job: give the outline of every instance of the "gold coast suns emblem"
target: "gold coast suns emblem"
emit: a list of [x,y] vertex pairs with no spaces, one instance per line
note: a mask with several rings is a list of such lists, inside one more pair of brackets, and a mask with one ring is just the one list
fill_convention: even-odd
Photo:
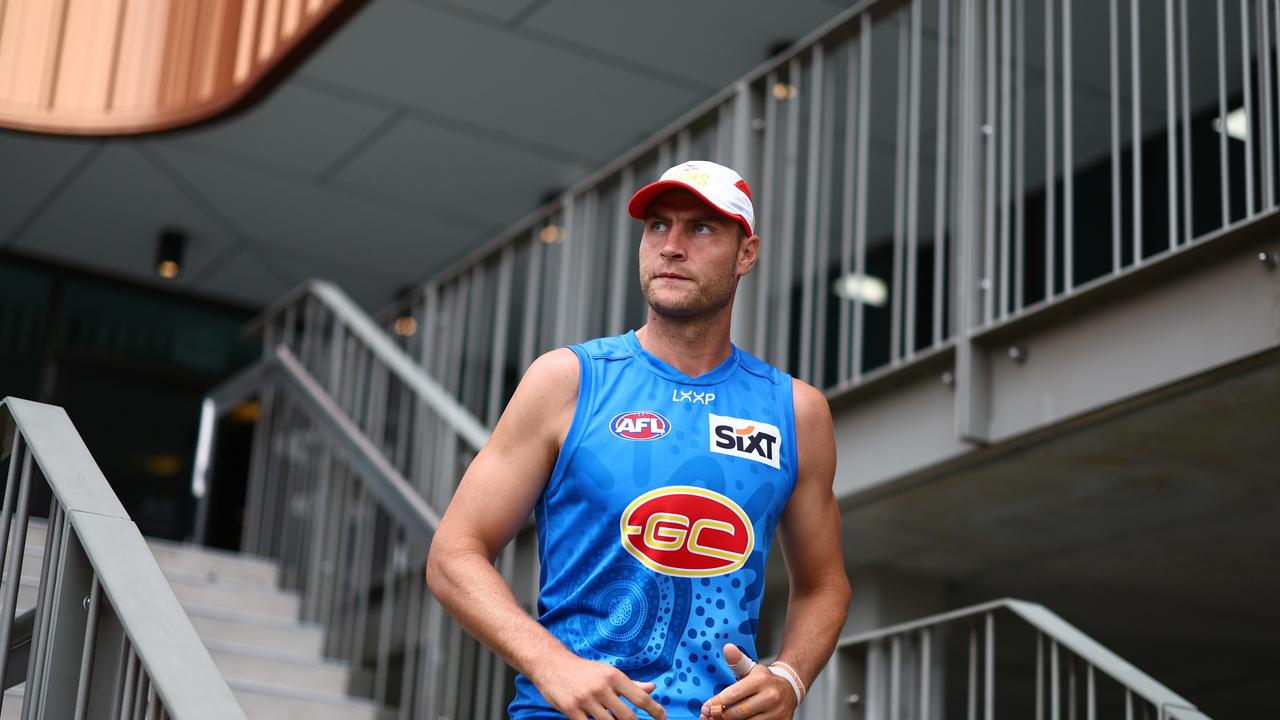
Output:
[[746,513],[730,498],[710,490],[691,486],[669,486],[639,495],[624,511],[620,520],[621,542],[626,551],[647,567],[662,574],[689,577],[705,577],[725,574],[741,568],[754,548],[754,530]]

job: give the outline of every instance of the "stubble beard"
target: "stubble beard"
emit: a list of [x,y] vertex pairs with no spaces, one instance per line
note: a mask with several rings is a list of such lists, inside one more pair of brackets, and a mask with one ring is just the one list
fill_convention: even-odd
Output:
[[657,274],[664,271],[650,271],[646,268],[641,268],[641,291],[650,309],[662,317],[684,323],[695,322],[713,317],[731,305],[736,291],[737,277],[730,272],[716,278],[711,283],[700,282],[697,293],[676,298],[663,298],[660,293],[653,291],[652,284]]

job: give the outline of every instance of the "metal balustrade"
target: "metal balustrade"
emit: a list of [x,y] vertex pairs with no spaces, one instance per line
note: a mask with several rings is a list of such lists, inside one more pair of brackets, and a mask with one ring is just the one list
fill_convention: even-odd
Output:
[[1276,210],[1280,8],[1276,0],[1098,0],[881,0],[863,2],[776,56],[411,293],[380,316],[388,330],[402,317],[401,332],[425,335],[423,361],[473,414],[491,421],[534,356],[560,345],[639,326],[646,313],[636,285],[639,226],[624,210],[629,194],[679,159],[704,158],[732,165],[753,184],[762,246],[760,266],[739,287],[733,336],[739,345],[836,396],[929,360],[946,370],[957,391],[957,433],[966,439],[984,440],[983,362],[996,332],[1109,287],[1141,288],[1165,261],[1197,250]]
[[[371,686],[349,689],[397,710],[400,718],[441,717],[460,718],[503,717],[513,678],[505,664],[463,631],[427,590],[423,570],[432,535],[464,469],[488,436],[487,430],[344,294],[326,283],[311,281],[266,311],[256,324],[264,336],[264,360],[212,392],[205,403],[193,486],[200,491],[200,533],[207,523],[207,486],[217,418],[245,401],[261,403],[250,465],[241,551],[279,561],[284,585],[301,593],[303,619],[321,624],[326,631],[325,654],[345,660],[372,677]],[[497,566],[528,610],[533,612],[537,574],[531,534],[525,533],[502,554]]]
[[834,658],[803,708],[803,718],[859,718],[863,720],[946,717],[987,718],[1004,717],[1065,718],[1123,717],[1127,720],[1208,720],[1196,707],[1042,606],[1007,598],[839,640]]
[[[7,470],[0,521],[0,562],[5,572],[0,588],[0,673],[6,690],[23,682],[22,695],[0,694],[0,706],[21,701],[24,719],[229,720],[246,717],[192,626],[138,530],[121,505],[62,408],[11,398],[0,401],[0,433]],[[38,576],[24,575],[24,562],[34,551],[42,554]]]

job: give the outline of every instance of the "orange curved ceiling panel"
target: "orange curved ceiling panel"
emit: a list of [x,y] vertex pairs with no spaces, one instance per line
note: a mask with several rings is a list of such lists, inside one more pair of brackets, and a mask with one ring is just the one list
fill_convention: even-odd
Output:
[[107,135],[150,132],[190,125],[233,110],[253,100],[355,10],[364,0],[0,0],[0,126],[45,133]]

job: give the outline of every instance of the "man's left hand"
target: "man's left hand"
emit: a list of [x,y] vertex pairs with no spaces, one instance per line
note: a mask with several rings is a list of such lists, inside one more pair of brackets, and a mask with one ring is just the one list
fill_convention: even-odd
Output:
[[[791,685],[784,679],[776,675],[763,665],[757,665],[735,683],[704,703],[701,709],[700,720],[791,720],[797,705],[797,698]],[[735,645],[730,643],[723,647],[723,657],[725,664],[731,668],[745,657]]]

